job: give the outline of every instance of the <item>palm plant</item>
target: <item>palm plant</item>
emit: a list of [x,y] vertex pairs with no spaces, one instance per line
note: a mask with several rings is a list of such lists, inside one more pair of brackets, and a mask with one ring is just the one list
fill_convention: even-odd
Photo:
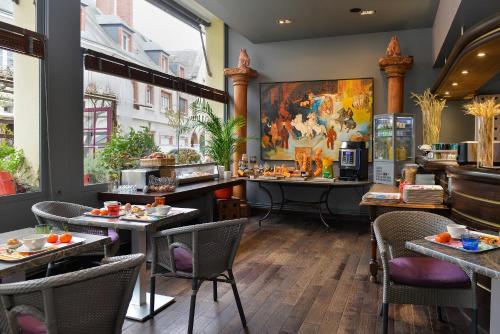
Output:
[[245,120],[241,117],[237,117],[223,120],[216,115],[207,101],[199,99],[191,104],[191,108],[193,112],[193,119],[196,126],[203,129],[209,136],[205,145],[204,152],[219,165],[224,166],[225,170],[230,170],[231,159],[232,155],[240,144],[246,141],[246,138],[242,138],[235,135],[237,130],[245,126]]

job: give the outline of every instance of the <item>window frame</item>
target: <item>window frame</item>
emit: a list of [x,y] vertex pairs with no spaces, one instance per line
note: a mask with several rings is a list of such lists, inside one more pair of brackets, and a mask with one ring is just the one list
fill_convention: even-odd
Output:
[[145,88],[145,105],[147,105],[149,107],[154,107],[154,86],[150,85],[146,85]]
[[[165,113],[171,110],[172,110],[173,103],[172,98],[173,100],[173,94],[165,90],[161,90],[160,99],[160,111]],[[164,104],[163,102],[164,97],[167,97],[168,99],[168,104],[167,108],[164,108]]]

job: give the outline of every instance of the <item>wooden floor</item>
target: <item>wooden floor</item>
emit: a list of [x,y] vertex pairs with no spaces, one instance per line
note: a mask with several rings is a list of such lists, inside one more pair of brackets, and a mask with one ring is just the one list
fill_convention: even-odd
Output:
[[[248,329],[243,331],[230,285],[219,283],[219,302],[213,302],[211,282],[203,284],[198,295],[194,328],[196,333],[371,333],[380,333],[382,324],[378,311],[381,300],[381,284],[370,283],[368,270],[369,248],[369,228],[366,222],[350,222],[327,233],[315,216],[288,215],[268,221],[259,229],[255,218],[245,232],[235,263],[234,271],[248,324]],[[161,312],[152,320],[142,323],[126,321],[123,328],[125,334],[170,333],[185,333],[187,328],[191,284],[188,280],[159,278],[157,282],[157,292],[176,297],[176,302]],[[435,308],[408,305],[390,306],[389,333],[467,333],[468,324],[458,310],[446,309],[444,313],[446,323],[438,322]]]

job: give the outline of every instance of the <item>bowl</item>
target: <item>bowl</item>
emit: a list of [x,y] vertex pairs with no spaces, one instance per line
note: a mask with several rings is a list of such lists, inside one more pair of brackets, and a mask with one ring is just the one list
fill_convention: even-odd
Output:
[[462,235],[463,233],[464,235],[467,231],[467,229],[465,225],[453,224],[448,224],[447,226],[447,230],[450,234],[453,239],[460,239]]
[[29,250],[34,251],[42,249],[45,245],[47,241],[47,236],[44,234],[34,234],[23,238],[22,241],[23,243]]
[[149,215],[154,214],[156,212],[156,208],[155,207],[151,207],[149,208],[145,208],[146,213]]
[[165,205],[161,205],[156,207],[156,214],[160,216],[167,216],[170,210],[171,210],[171,206]]

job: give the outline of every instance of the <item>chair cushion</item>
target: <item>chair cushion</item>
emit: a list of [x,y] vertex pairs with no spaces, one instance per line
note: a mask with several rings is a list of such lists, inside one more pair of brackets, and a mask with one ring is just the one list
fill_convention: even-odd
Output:
[[108,231],[108,236],[111,238],[112,242],[110,243],[114,244],[119,241],[119,236],[115,229],[109,228]]
[[176,267],[177,270],[184,271],[192,271],[192,257],[191,253],[187,250],[181,247],[175,247],[173,251],[174,255],[174,259]]
[[20,329],[20,333],[23,334],[47,334],[48,330],[45,324],[34,317],[30,315],[26,314],[21,314],[17,316],[17,320],[18,326]]
[[468,275],[458,266],[445,261],[440,260],[429,257],[400,257],[389,261],[389,266],[390,278],[394,283],[420,287],[437,288],[466,288],[470,287],[470,280]]

